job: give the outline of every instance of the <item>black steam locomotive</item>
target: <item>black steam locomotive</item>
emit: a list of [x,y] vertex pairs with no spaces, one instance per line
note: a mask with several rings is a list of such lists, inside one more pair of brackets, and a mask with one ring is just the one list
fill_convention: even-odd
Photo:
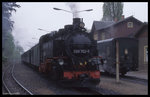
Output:
[[[138,70],[138,40],[134,38],[121,37],[119,38],[114,38],[98,41],[97,40],[98,46],[97,45],[98,49],[99,56],[102,56],[103,58],[103,64],[99,66],[102,68],[99,68],[109,74],[116,74],[116,53],[120,54],[119,55],[118,60],[119,58],[119,70],[121,75],[125,75],[128,71],[134,71]],[[118,42],[118,48],[120,49],[117,49],[116,42]]]
[[66,25],[65,24],[64,29],[59,29],[59,31],[54,31],[40,37],[39,43],[26,52],[22,55],[22,61],[26,63],[30,64],[36,67],[38,67],[39,71],[48,74],[51,79],[58,81],[61,83],[76,86],[80,86],[97,85],[100,81],[100,73],[99,69],[100,59],[98,56],[97,45],[97,41],[95,41],[92,37],[86,30],[84,26],[83,20],[79,18],[74,18],[73,21],[73,25]]

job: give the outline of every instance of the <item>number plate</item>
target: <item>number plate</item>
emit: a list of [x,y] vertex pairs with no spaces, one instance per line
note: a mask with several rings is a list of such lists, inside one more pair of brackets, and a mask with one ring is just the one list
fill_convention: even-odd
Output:
[[73,53],[77,54],[80,53],[84,53],[82,54],[89,53],[90,52],[88,48],[88,50],[82,50],[84,49],[80,50],[73,50]]

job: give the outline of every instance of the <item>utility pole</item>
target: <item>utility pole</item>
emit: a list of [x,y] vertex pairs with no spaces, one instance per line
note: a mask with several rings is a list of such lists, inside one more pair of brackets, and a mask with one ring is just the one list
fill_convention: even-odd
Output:
[[116,81],[118,84],[119,80],[119,43],[116,39]]

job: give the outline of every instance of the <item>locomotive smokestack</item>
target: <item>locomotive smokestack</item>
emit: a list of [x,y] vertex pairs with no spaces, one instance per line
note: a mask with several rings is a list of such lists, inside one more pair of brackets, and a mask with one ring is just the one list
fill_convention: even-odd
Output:
[[80,18],[73,18],[73,25],[80,23]]
[[78,24],[82,22],[83,22],[83,18],[73,18],[73,25]]

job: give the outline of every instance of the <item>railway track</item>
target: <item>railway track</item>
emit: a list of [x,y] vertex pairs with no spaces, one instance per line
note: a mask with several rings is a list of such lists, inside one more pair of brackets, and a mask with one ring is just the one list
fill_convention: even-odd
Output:
[[5,95],[33,95],[33,93],[31,92],[18,81],[15,77],[13,73],[14,71],[13,72],[14,68],[15,65],[11,66],[12,65],[8,65],[4,71],[2,77],[3,86],[4,86],[6,92],[2,93]]
[[2,74],[3,72],[2,77],[3,90],[4,88],[3,93],[3,94],[7,93],[10,94],[11,93],[6,84],[5,85],[4,76],[6,72],[6,70],[8,70],[9,66],[8,64],[5,68],[7,68],[4,70],[3,68],[3,70]]

